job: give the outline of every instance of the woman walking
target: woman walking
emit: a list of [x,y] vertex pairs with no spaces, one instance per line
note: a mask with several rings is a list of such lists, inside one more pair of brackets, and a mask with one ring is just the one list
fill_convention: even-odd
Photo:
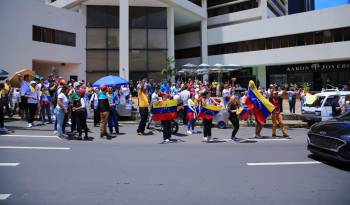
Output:
[[190,96],[189,100],[188,98],[187,119],[188,120],[187,127],[187,134],[190,135],[193,133],[194,133],[194,126],[196,118],[197,113],[196,115],[195,101],[195,97],[194,93],[191,93]]
[[228,104],[229,119],[233,126],[233,130],[231,136],[231,140],[238,141],[238,137],[237,139],[236,135],[239,129],[239,120],[237,114],[237,112],[239,108],[240,104],[238,100],[237,100],[235,96],[232,96]]

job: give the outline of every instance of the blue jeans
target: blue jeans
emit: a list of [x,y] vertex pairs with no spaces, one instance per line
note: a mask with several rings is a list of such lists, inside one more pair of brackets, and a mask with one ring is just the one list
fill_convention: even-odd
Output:
[[63,128],[64,118],[65,114],[63,109],[57,109],[56,107],[56,121],[57,125],[56,129],[57,129],[58,136],[60,136],[64,134],[63,132]]
[[43,123],[46,122],[45,116],[47,113],[48,119],[48,121],[51,123],[52,122],[51,117],[50,105],[46,104],[41,106],[40,114],[41,120]]
[[118,125],[119,127],[118,120],[118,114],[116,110],[114,109],[110,109],[109,112],[108,121],[108,125],[110,133],[113,133],[113,126],[118,134],[119,130]]
[[194,126],[195,120],[191,121],[188,121],[187,125],[188,129],[189,132],[191,128],[193,132],[194,128]]

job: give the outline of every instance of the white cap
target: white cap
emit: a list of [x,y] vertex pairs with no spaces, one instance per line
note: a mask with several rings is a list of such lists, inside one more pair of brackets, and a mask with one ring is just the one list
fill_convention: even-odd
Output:
[[36,81],[31,81],[30,84],[36,84]]

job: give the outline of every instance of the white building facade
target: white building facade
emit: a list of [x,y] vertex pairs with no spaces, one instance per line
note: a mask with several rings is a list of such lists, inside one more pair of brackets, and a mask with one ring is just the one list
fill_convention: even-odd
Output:
[[[350,76],[350,6],[346,5],[334,8],[291,15],[288,15],[288,0],[84,0],[3,0],[0,4],[0,20],[6,29],[1,30],[1,43],[6,46],[0,49],[0,66],[13,72],[23,68],[31,68],[41,75],[54,72],[63,77],[83,79],[92,82],[101,77],[110,74],[117,74],[128,79],[137,80],[145,77],[161,80],[160,70],[164,68],[167,57],[175,57],[175,67],[179,68],[186,63],[202,64],[237,64],[243,66],[242,70],[225,74],[224,79],[236,77],[243,86],[251,79],[256,80],[262,87],[272,83],[300,83],[309,82],[316,91],[326,84],[338,85],[348,83]],[[11,24],[8,19],[15,19],[21,26]],[[56,35],[54,39],[47,38],[48,31]],[[213,74],[208,79],[216,79]],[[26,11],[13,13],[13,10]]]

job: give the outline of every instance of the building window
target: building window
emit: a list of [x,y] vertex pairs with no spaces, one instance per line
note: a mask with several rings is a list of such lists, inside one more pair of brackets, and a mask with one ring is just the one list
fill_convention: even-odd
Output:
[[[190,48],[178,50],[175,51],[175,57],[176,59],[193,58],[200,57],[201,55],[201,51],[200,47],[193,47],[195,48]],[[214,49],[209,47],[210,52],[218,52],[215,50],[216,51],[211,50]]]
[[[343,41],[350,41],[350,27],[346,28],[320,31],[305,33],[283,36],[271,37],[272,38],[257,39],[248,41],[234,42],[222,44],[208,46],[208,55],[217,55],[229,53],[245,52],[261,50],[270,49],[274,49],[301,46],[319,44],[336,42]],[[187,49],[179,51],[175,51],[177,52],[176,58],[191,57],[194,51]]]
[[47,28],[37,26],[33,25],[33,35],[32,37],[33,41],[36,41],[48,43],[63,45],[75,47],[76,45],[76,34],[74,33]]
[[87,29],[87,48],[95,49],[100,48],[105,48],[107,47],[106,42],[106,29],[102,28],[89,28],[91,29]]
[[[129,56],[130,74],[134,71],[147,74],[147,71],[154,70],[154,73],[159,73],[166,61],[167,47],[167,17],[166,8],[140,7],[129,7]],[[89,5],[87,15],[87,74],[96,76],[101,73],[107,74],[112,73],[114,74],[119,72],[119,7],[115,6],[99,6]],[[136,75],[130,75],[131,79],[136,79]]]
[[[219,0],[217,1],[208,1],[208,7],[215,6],[215,7],[211,8],[208,9],[208,17],[212,17],[226,14],[231,13],[247,10],[251,9],[259,7],[258,6],[258,1],[256,0],[251,0],[240,2],[235,3],[226,5],[225,3],[229,3],[234,1],[230,0]],[[223,6],[216,7],[216,4],[217,5],[221,5],[219,4],[223,4]]]

